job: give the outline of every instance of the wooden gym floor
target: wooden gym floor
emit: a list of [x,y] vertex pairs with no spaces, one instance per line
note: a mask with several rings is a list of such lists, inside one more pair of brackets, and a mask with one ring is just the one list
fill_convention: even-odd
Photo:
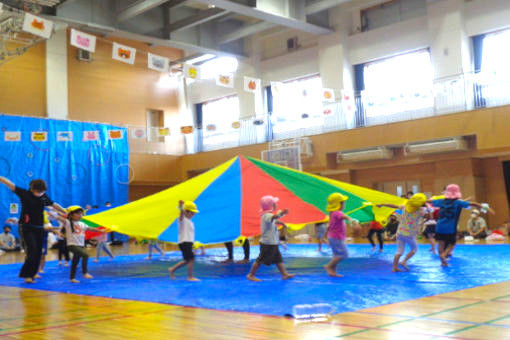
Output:
[[[169,339],[333,339],[338,338],[363,339],[510,339],[510,281],[484,286],[440,295],[336,315],[329,322],[317,323],[296,323],[291,319],[247,313],[239,313],[135,301],[96,297],[0,286],[0,337],[8,339],[80,339],[94,336],[107,339]],[[144,249],[131,246],[129,253],[139,253]],[[0,261],[4,263],[13,261],[1,256]],[[123,253],[126,249],[116,249],[116,253]],[[386,293],[391,294],[391,287],[387,287]]]

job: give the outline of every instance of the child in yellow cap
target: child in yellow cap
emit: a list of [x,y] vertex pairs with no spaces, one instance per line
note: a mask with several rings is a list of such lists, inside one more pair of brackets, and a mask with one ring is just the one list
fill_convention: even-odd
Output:
[[345,243],[346,233],[346,227],[345,220],[348,220],[350,224],[353,220],[342,212],[346,200],[349,198],[339,193],[332,193],[328,198],[328,204],[326,209],[329,213],[329,221],[326,233],[329,245],[332,249],[333,257],[329,263],[324,267],[329,276],[336,277],[341,277],[344,276],[336,272],[338,263],[349,256]]
[[396,239],[398,248],[394,257],[392,271],[397,272],[401,271],[399,267],[399,261],[405,250],[406,245],[410,247],[410,250],[400,265],[407,270],[409,270],[407,263],[410,259],[417,252],[418,248],[416,237],[420,229],[421,224],[426,211],[424,206],[427,201],[426,195],[418,193],[409,198],[404,206],[398,206],[390,204],[381,204],[376,206],[381,207],[385,207],[402,210],[402,214],[401,221],[398,228]]
[[183,261],[181,261],[169,269],[171,279],[175,279],[174,272],[178,269],[185,265],[187,266],[187,277],[188,281],[201,281],[193,276],[194,259],[193,246],[195,239],[195,234],[194,225],[191,220],[195,214],[199,212],[195,203],[188,201],[185,202],[180,199],[179,206],[180,214],[178,220],[178,245],[183,257]]

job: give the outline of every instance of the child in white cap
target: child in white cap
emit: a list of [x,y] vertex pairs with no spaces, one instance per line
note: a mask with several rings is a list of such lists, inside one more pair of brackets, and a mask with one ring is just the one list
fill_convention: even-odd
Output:
[[260,254],[252,266],[247,278],[252,281],[259,282],[261,280],[254,276],[261,264],[269,265],[276,264],[284,280],[294,277],[294,274],[289,274],[284,266],[282,257],[279,248],[279,233],[277,227],[277,220],[289,213],[287,209],[276,212],[276,205],[279,200],[277,197],[269,196],[265,196],[261,198],[261,234],[260,243]]

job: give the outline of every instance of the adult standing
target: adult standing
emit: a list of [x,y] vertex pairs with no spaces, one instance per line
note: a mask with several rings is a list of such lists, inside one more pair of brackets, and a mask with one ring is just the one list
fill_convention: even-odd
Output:
[[26,283],[33,283],[39,267],[41,258],[44,233],[44,219],[43,214],[45,206],[52,206],[60,212],[66,215],[66,210],[56,203],[51,200],[46,194],[47,187],[44,180],[38,179],[31,181],[28,190],[18,187],[8,179],[0,176],[0,183],[4,184],[18,196],[21,202],[22,209],[19,222],[22,227],[23,238],[26,246],[26,254],[25,261],[18,276],[24,278]]

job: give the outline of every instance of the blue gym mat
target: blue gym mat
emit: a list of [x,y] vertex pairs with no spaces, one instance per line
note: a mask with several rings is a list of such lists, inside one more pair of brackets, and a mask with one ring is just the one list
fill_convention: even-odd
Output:
[[[290,245],[288,250],[282,250],[285,264],[289,271],[298,275],[294,279],[282,281],[275,266],[262,266],[256,275],[264,281],[259,283],[248,281],[245,277],[251,265],[230,264],[226,265],[217,262],[225,258],[226,248],[208,249],[206,256],[197,256],[195,274],[202,282],[189,282],[185,280],[186,268],[177,271],[177,280],[169,280],[167,268],[180,259],[180,252],[167,253],[165,260],[160,260],[158,255],[150,261],[144,259],[145,255],[134,255],[118,256],[111,262],[104,257],[100,263],[89,262],[89,271],[95,278],[91,280],[81,279],[80,266],[77,277],[82,282],[78,284],[69,283],[69,268],[57,266],[55,261],[47,263],[44,278],[35,284],[25,284],[17,277],[21,264],[0,265],[0,285],[20,287],[77,294],[136,300],[215,309],[257,313],[280,316],[292,313],[292,306],[299,304],[328,303],[335,307],[335,313],[351,311],[510,280],[510,245],[459,245],[455,250],[450,267],[442,268],[438,258],[430,253],[428,245],[421,245],[418,253],[410,262],[410,272],[391,273],[391,263],[396,245],[386,245],[384,253],[372,252],[368,245],[348,245],[350,257],[339,264],[339,271],[345,278],[332,278],[327,276],[322,267],[330,260],[330,250],[319,253],[316,245]],[[242,259],[242,249],[235,248],[235,259]],[[258,255],[258,246],[253,246],[251,256],[253,260]]]

